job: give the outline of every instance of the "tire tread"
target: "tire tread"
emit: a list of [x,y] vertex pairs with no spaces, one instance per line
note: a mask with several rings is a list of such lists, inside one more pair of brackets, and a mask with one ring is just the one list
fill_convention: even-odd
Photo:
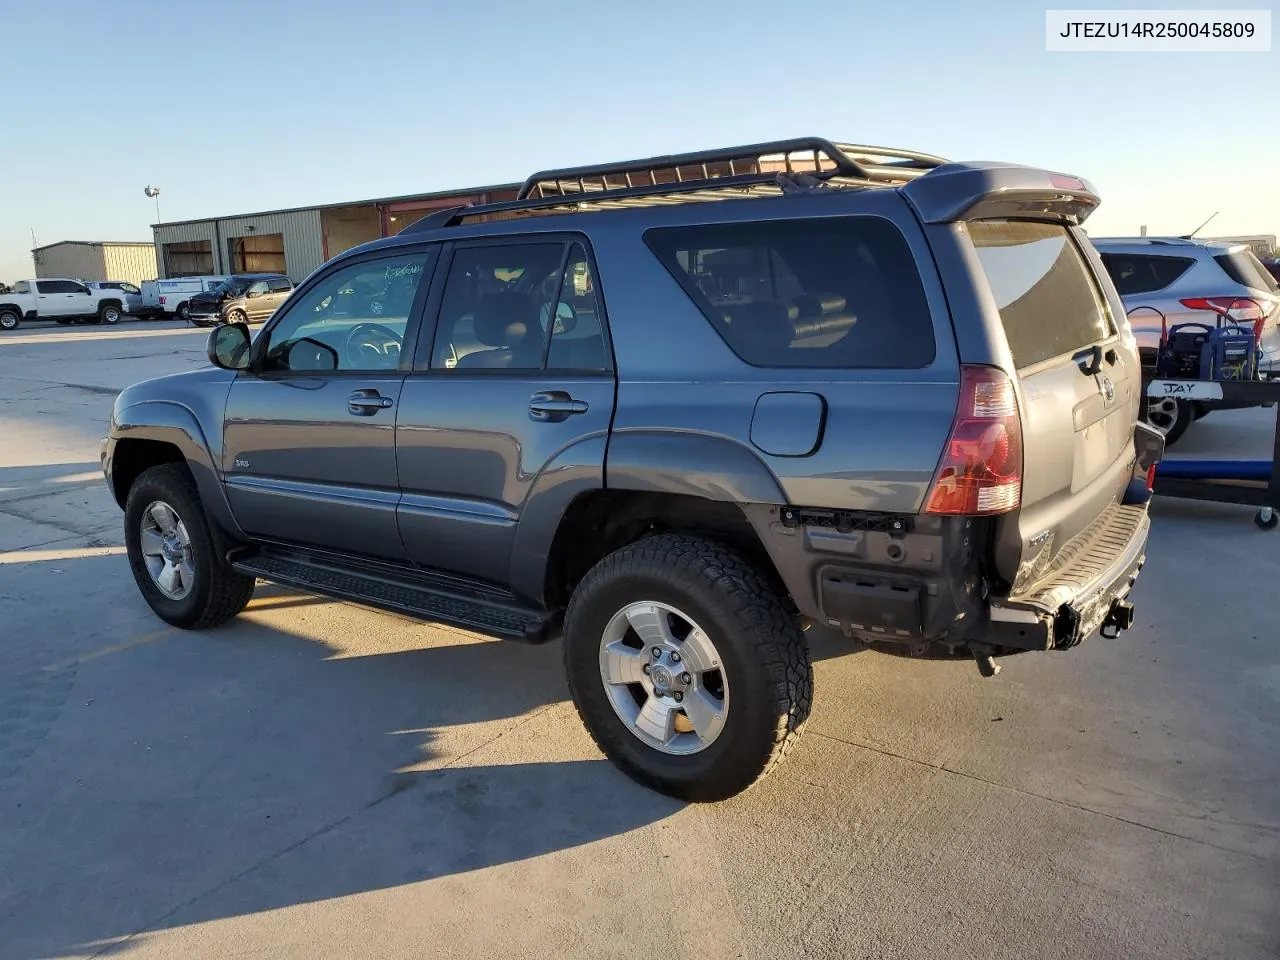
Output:
[[254,591],[256,579],[239,573],[226,565],[218,551],[218,536],[208,525],[194,480],[185,464],[170,463],[149,468],[140,475],[130,490],[129,501],[133,500],[134,494],[144,483],[153,484],[165,490],[166,497],[182,517],[194,544],[199,541],[198,547],[210,558],[209,589],[202,605],[179,625],[186,629],[205,629],[218,626],[237,616],[247,605]]
[[[606,556],[583,578],[569,604],[565,626],[566,633],[575,629],[576,599],[592,590],[598,582],[631,575],[664,572],[686,583],[696,583],[726,601],[742,621],[756,659],[767,675],[773,694],[773,708],[776,715],[772,745],[753,768],[724,771],[725,781],[714,790],[717,798],[737,793],[773,770],[799,739],[811,710],[813,694],[813,673],[805,639],[789,602],[758,569],[729,547],[714,541],[683,533],[660,533],[643,538]],[[617,764],[619,752],[592,727],[575,696],[574,707],[598,747]],[[628,764],[627,769],[643,781],[649,779]],[[670,792],[665,784],[649,782],[651,786]],[[565,644],[566,671],[570,647]]]

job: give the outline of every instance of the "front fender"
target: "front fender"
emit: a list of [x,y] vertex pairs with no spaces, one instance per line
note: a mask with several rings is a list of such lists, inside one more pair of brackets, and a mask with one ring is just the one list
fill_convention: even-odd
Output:
[[103,469],[120,503],[127,495],[127,491],[117,491],[111,476],[115,453],[122,441],[133,440],[166,443],[178,449],[192,473],[203,505],[210,518],[230,534],[243,536],[230,508],[221,479],[221,443],[212,443],[194,411],[184,404],[165,400],[145,400],[115,409],[113,414],[112,427],[103,452]]

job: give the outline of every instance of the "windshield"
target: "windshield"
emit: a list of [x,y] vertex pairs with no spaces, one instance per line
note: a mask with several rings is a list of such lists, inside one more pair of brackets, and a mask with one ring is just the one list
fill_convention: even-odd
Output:
[[224,281],[214,288],[214,292],[236,295],[244,293],[250,284],[250,281],[239,278]]

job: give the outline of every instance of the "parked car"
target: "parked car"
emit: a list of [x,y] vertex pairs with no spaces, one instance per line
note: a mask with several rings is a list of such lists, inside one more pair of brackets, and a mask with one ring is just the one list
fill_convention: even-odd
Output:
[[141,288],[143,303],[142,309],[145,315],[165,317],[170,316],[187,321],[189,301],[192,296],[210,291],[225,281],[229,277],[220,275],[151,280],[143,283]]
[[222,323],[258,322],[268,319],[294,289],[292,281],[284,274],[237,274],[206,293],[195,295],[189,300],[188,321],[197,326],[210,326]]
[[1138,422],[1140,359],[1116,291],[1079,225],[1100,202],[1086,180],[1017,165],[951,163],[916,152],[854,147],[812,138],[533,175],[514,202],[447,210],[334,258],[310,276],[255,337],[242,322],[211,331],[208,368],[132,385],[118,396],[101,454],[105,478],[123,514],[129,564],[141,593],[160,619],[182,628],[211,628],[245,609],[257,578],[497,635],[538,641],[561,631],[569,688],[581,718],[606,755],[641,783],[692,801],[734,795],[774,766],[805,725],[813,690],[805,628],[834,628],[855,642],[924,657],[972,657],[991,676],[997,655],[1074,647],[1098,630],[1111,637],[1133,623],[1129,593],[1144,563],[1152,469],[1164,450],[1160,433]]
[[0,330],[14,330],[24,320],[54,320],[61,324],[82,323],[116,323],[129,311],[125,296],[120,290],[93,288],[81,281],[68,278],[41,278],[15,282],[10,293],[0,296]]
[[126,312],[133,316],[141,316],[142,300],[141,291],[139,287],[131,283],[123,281],[93,281],[86,283],[90,288],[103,291],[110,290],[118,291],[123,296]]
[[[1263,318],[1261,375],[1280,378],[1280,288],[1246,244],[1171,237],[1099,238],[1092,240],[1121,296],[1146,367],[1153,368],[1163,326],[1191,322],[1213,325],[1221,321],[1251,325]],[[1146,420],[1162,432],[1170,445],[1175,444],[1192,422],[1212,410],[1235,406],[1221,401],[1189,401],[1164,397],[1147,401]]]

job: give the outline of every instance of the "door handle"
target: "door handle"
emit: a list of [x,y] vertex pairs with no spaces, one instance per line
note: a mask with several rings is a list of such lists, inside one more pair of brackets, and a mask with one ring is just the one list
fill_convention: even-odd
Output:
[[557,422],[565,419],[569,416],[588,412],[589,406],[587,402],[572,398],[566,391],[546,391],[535,393],[531,398],[529,405],[529,414],[532,420]]
[[351,414],[361,416],[371,416],[381,409],[389,408],[394,404],[391,398],[382,396],[375,390],[359,390],[350,395],[348,402],[348,409]]
[[1096,345],[1077,353],[1073,357],[1082,373],[1088,376],[1094,376],[1100,372],[1103,358],[1103,350],[1101,346]]

